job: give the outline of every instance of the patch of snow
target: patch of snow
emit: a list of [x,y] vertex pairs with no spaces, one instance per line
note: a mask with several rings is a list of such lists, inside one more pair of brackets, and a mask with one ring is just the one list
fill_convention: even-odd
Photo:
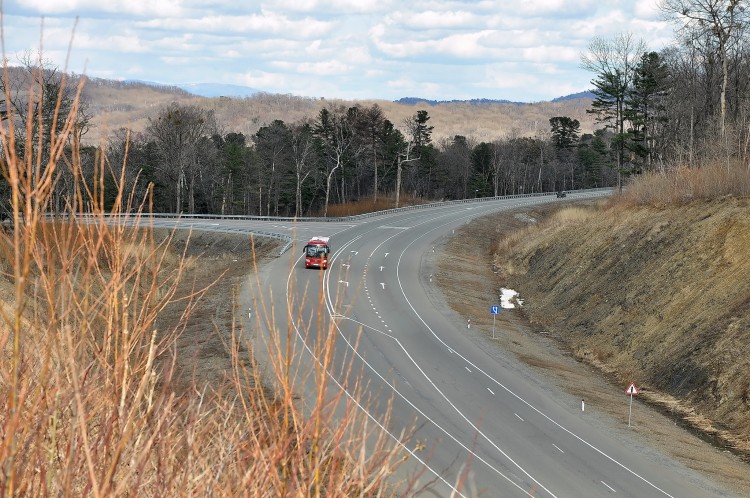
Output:
[[519,213],[514,215],[514,218],[518,220],[526,223],[533,224],[537,223],[537,220],[533,217],[525,213]]
[[505,309],[510,309],[515,308],[517,303],[519,307],[523,305],[523,301],[518,297],[518,292],[514,290],[505,288],[501,288],[501,295],[500,297],[501,307]]

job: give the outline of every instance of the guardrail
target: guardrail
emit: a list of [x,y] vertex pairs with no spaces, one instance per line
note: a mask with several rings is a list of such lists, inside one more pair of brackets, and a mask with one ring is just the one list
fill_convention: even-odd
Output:
[[[520,198],[541,197],[556,195],[556,192],[543,192],[539,193],[519,194],[512,195],[455,200],[413,205],[342,217],[289,217],[238,215],[158,213],[141,214],[141,218],[192,220],[226,220],[249,221],[269,221],[303,223],[310,222],[341,222],[352,221],[413,210],[461,204],[487,202]],[[251,234],[278,239],[286,242],[278,254],[283,254],[293,243],[294,239],[288,235],[271,232],[249,229],[226,228],[217,231],[237,232]],[[78,213],[77,218],[91,218],[98,217],[127,219],[132,216],[138,218],[138,214],[121,213],[117,214],[108,214]],[[564,191],[568,194],[605,193],[613,191],[612,187]],[[58,215],[48,214],[47,217],[66,217],[66,214]]]

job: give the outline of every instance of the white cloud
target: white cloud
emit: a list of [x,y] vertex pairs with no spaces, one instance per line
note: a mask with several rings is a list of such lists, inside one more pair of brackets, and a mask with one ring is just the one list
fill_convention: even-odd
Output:
[[74,45],[76,50],[100,50],[105,47],[109,51],[114,51],[120,53],[143,53],[152,51],[153,47],[146,43],[136,33],[127,33],[119,35],[101,36],[88,32],[76,33]]
[[239,84],[241,84],[260,89],[281,88],[285,87],[287,83],[285,76],[277,73],[257,72],[251,71],[239,76],[237,80]]
[[533,62],[545,62],[549,63],[558,62],[576,62],[580,60],[580,51],[575,48],[556,46],[531,46],[520,50],[521,58],[526,61]]
[[635,15],[639,18],[651,19],[655,20],[661,18],[661,12],[658,6],[658,2],[653,0],[634,0],[634,11]]
[[180,0],[100,0],[24,0],[23,4],[25,8],[33,10],[43,15],[66,14],[89,15],[96,12],[101,12],[136,15],[141,16],[153,16],[178,15],[183,11]]
[[260,34],[260,33],[281,34],[294,38],[304,38],[321,36],[329,32],[331,28],[331,23],[308,18],[297,20],[292,20],[284,16],[271,13],[264,13],[260,15],[231,16],[215,15],[189,19],[172,17],[138,22],[136,26],[145,28],[178,31],[193,31],[206,32]]
[[44,18],[44,56],[60,66],[64,65],[75,16],[80,15],[72,50],[70,67],[88,66],[91,74],[137,78],[173,84],[204,79],[207,74],[273,92],[331,97],[398,98],[406,95],[430,98],[508,98],[515,100],[550,98],[587,88],[591,75],[578,68],[580,57],[594,36],[607,39],[626,31],[643,38],[653,50],[671,43],[671,28],[659,19],[655,0],[542,0],[509,2],[504,0],[253,0],[244,3],[232,0],[5,0],[6,51],[11,55],[37,49],[42,14]]
[[263,2],[263,8],[269,10],[292,12],[335,14],[341,15],[345,14],[360,14],[386,12],[392,10],[393,0],[274,0]]
[[466,11],[443,11],[430,10],[422,12],[400,11],[387,16],[384,23],[398,25],[402,28],[406,29],[433,30],[437,29],[466,28],[475,27],[478,23],[479,19],[473,13]]
[[277,68],[300,73],[322,76],[327,76],[347,73],[351,67],[337,60],[327,60],[329,61],[311,62],[295,62],[277,61],[272,63],[272,66]]

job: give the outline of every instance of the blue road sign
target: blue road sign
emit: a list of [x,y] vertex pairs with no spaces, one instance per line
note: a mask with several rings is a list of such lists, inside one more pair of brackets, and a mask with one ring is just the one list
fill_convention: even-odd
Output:
[[495,315],[500,313],[500,306],[496,305],[492,305],[490,308],[490,310],[491,314]]

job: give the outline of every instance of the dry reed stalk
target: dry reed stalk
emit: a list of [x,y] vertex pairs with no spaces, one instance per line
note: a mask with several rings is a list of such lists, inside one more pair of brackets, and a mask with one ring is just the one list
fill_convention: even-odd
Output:
[[[28,125],[23,149],[18,147],[12,114],[0,127],[0,167],[12,194],[13,225],[0,234],[0,249],[9,264],[3,276],[15,286],[12,301],[0,309],[0,397],[0,486],[3,495],[110,496],[133,495],[170,496],[202,495],[291,496],[392,496],[409,494],[417,477],[395,489],[388,481],[402,460],[400,446],[367,417],[355,401],[364,398],[364,385],[349,386],[349,395],[331,385],[329,375],[334,369],[335,327],[322,319],[307,325],[303,316],[290,317],[286,325],[275,323],[273,302],[261,303],[263,327],[270,332],[266,346],[275,390],[266,389],[246,331],[235,321],[227,345],[233,357],[233,370],[227,373],[227,383],[212,390],[194,384],[191,395],[178,396],[173,388],[177,339],[207,287],[183,293],[177,289],[188,268],[187,254],[173,255],[168,240],[157,243],[148,219],[148,199],[138,200],[123,190],[126,163],[115,169],[102,154],[98,159],[94,178],[84,178],[75,138],[75,111],[65,116],[54,114],[62,123],[61,132],[49,134],[49,144],[33,141]],[[76,194],[66,199],[66,212],[47,217],[61,167],[74,177]],[[293,319],[310,337],[318,363],[306,370],[291,329]],[[177,324],[158,323],[160,312],[177,301],[185,308]],[[103,184],[109,174],[119,189],[112,210],[105,214]],[[318,387],[310,404],[303,404],[297,397],[309,380]],[[346,378],[353,374],[351,358],[339,371]],[[317,301],[318,317],[325,316],[323,299]],[[380,424],[386,425],[391,407],[387,406]]]

